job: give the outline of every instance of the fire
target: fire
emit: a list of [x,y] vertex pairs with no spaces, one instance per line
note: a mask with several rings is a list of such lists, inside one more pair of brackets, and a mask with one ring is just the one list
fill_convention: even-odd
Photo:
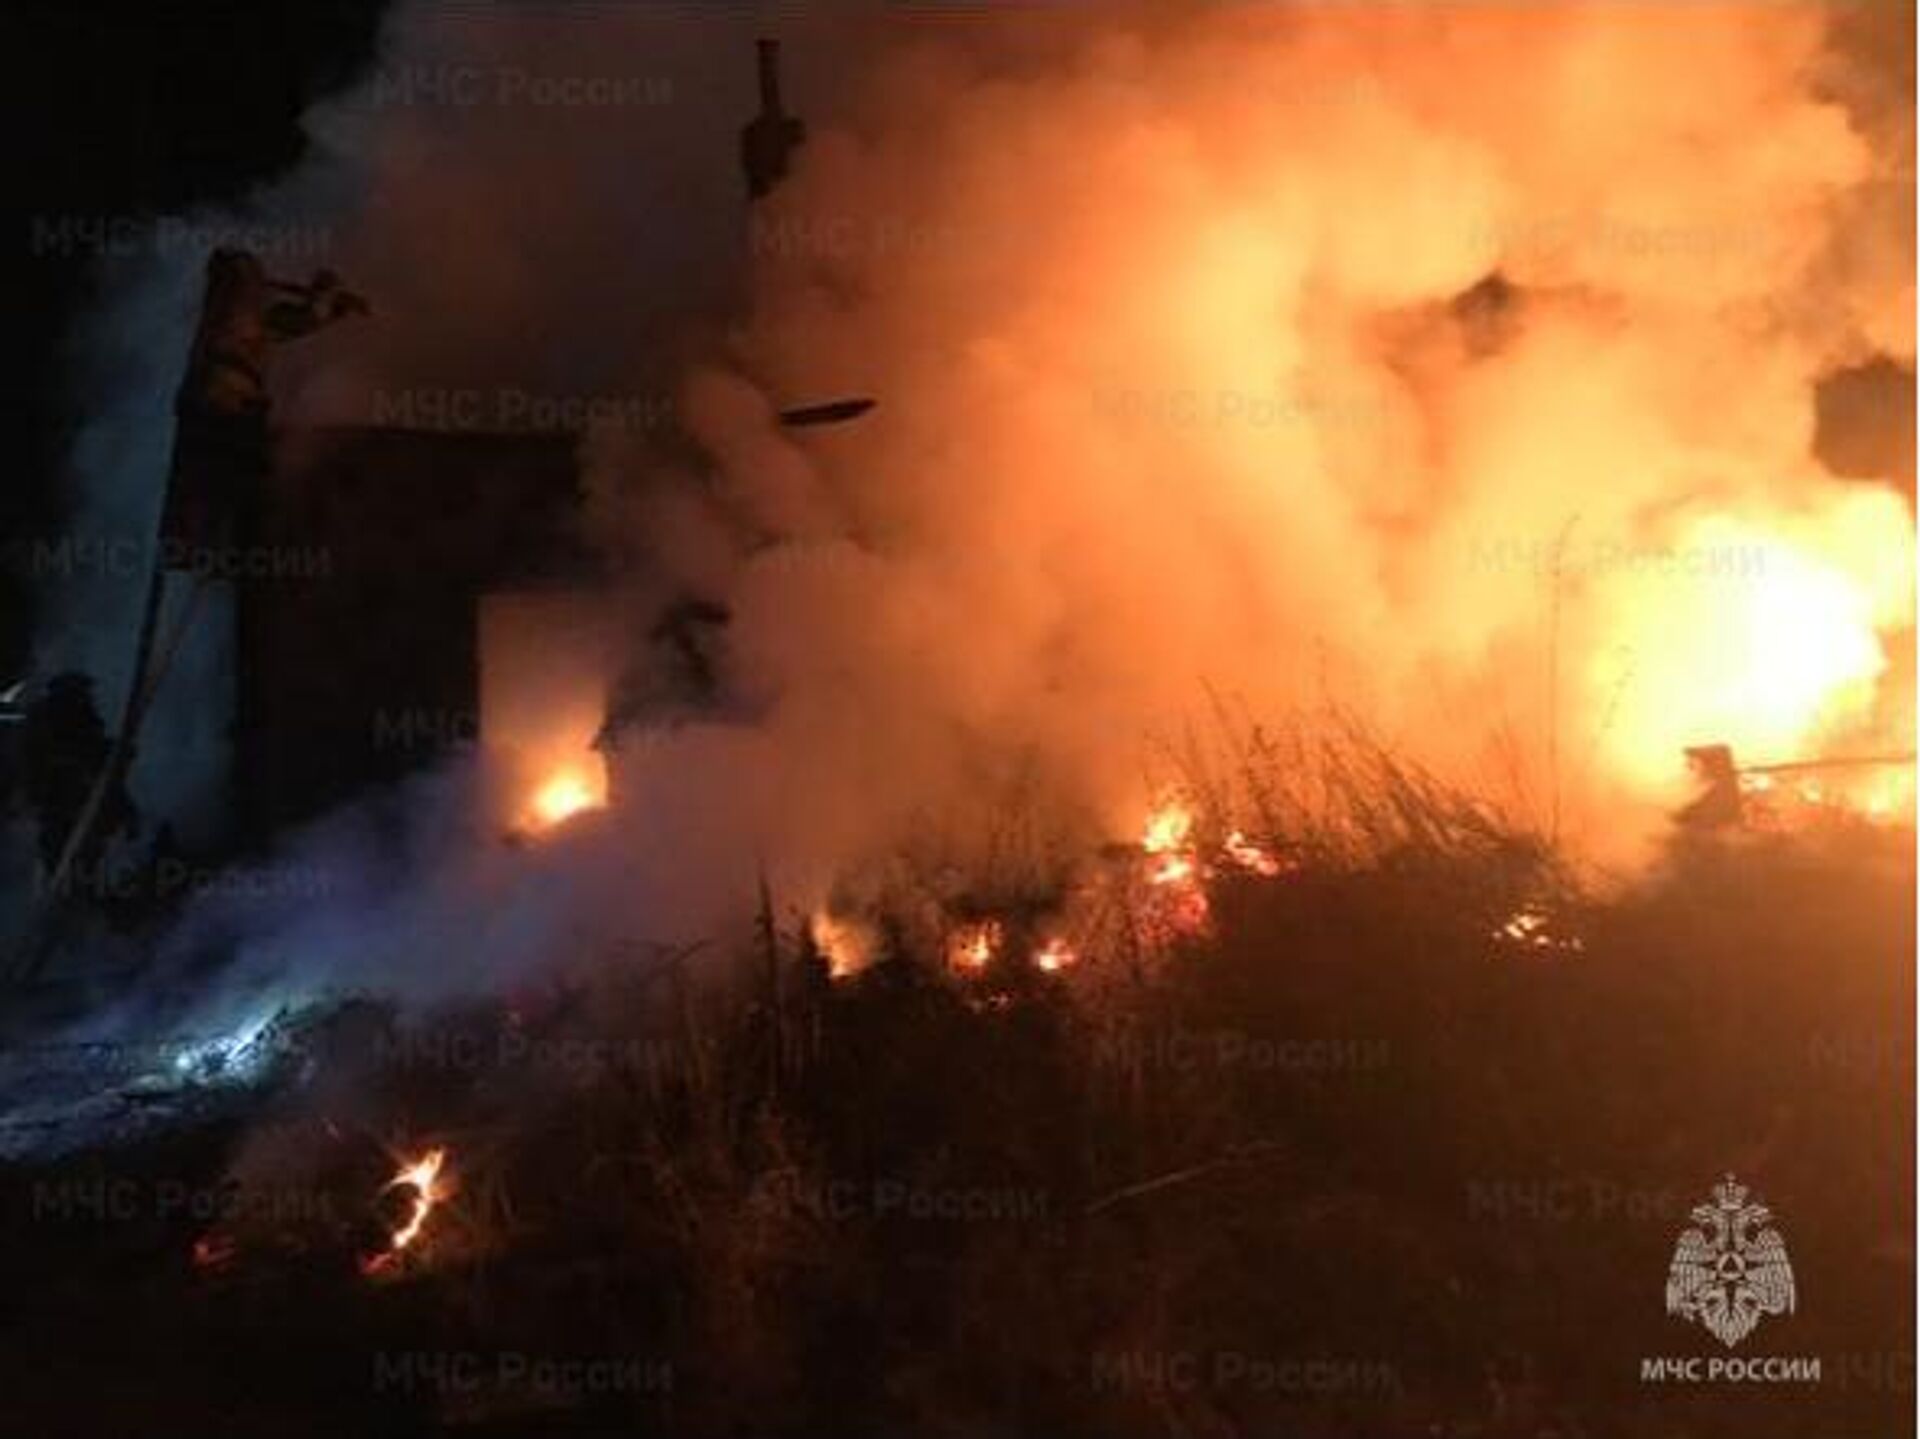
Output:
[[1148,853],[1164,853],[1183,846],[1191,834],[1195,819],[1190,808],[1177,802],[1170,802],[1149,816],[1143,830],[1141,848]]
[[409,1164],[403,1165],[384,1187],[382,1191],[405,1188],[413,1191],[412,1208],[405,1222],[391,1236],[388,1249],[363,1264],[363,1271],[369,1274],[380,1272],[396,1262],[401,1254],[416,1241],[436,1206],[445,1198],[447,1192],[440,1179],[447,1155],[445,1149],[435,1148]]
[[554,827],[585,810],[603,807],[605,803],[604,775],[597,778],[585,764],[564,766],[552,772],[543,780],[530,801],[529,812],[532,826],[543,830]]
[[869,927],[855,920],[840,918],[823,909],[813,915],[809,923],[809,934],[815,948],[826,961],[830,980],[842,980],[860,972],[872,964],[877,946],[877,937]]
[[1172,800],[1150,814],[1144,826],[1140,846],[1148,862],[1146,882],[1162,893],[1149,920],[1152,929],[1195,934],[1207,926],[1210,911],[1199,860],[1192,841],[1196,815],[1188,805]]
[[1526,905],[1515,911],[1493,931],[1491,938],[1500,943],[1537,951],[1578,952],[1585,949],[1584,940],[1576,934],[1564,932],[1544,908],[1537,905]]
[[1828,765],[1814,764],[1800,772],[1743,771],[1739,776],[1739,789],[1744,801],[1742,821],[1751,828],[1784,829],[1824,819],[1843,818],[1877,824],[1911,822],[1915,807],[1914,771],[1910,756],[1853,767],[1843,758]]
[[1043,973],[1055,973],[1072,966],[1076,962],[1077,954],[1065,939],[1056,936],[1046,941],[1035,953],[1033,959],[1035,967]]
[[1003,938],[1002,926],[996,921],[989,920],[963,926],[952,935],[948,947],[949,962],[952,967],[963,972],[979,973],[987,968],[997,953]]
[[1189,843],[1194,825],[1194,817],[1191,809],[1177,802],[1170,802],[1150,815],[1144,827],[1141,842],[1142,852],[1158,861],[1149,873],[1150,882],[1157,884],[1171,884],[1192,878],[1195,872],[1195,862]]
[[1264,847],[1248,838],[1241,830],[1230,831],[1223,842],[1222,849],[1229,860],[1243,870],[1267,878],[1278,876],[1284,867],[1280,859]]
[[1875,821],[1892,821],[1904,816],[1910,821],[1915,811],[1915,787],[1913,770],[1908,768],[1869,783],[1861,795],[1859,810],[1868,818]]
[[1682,558],[1663,584],[1639,577],[1601,597],[1617,620],[1614,655],[1594,675],[1620,701],[1601,743],[1620,772],[1648,787],[1673,774],[1673,756],[1692,743],[1725,743],[1744,758],[1787,759],[1817,753],[1828,726],[1870,714],[1877,683],[1890,664],[1881,635],[1905,622],[1911,611],[1912,539],[1910,521],[1862,505],[1842,506],[1819,523],[1707,518],[1684,530],[1675,554]]

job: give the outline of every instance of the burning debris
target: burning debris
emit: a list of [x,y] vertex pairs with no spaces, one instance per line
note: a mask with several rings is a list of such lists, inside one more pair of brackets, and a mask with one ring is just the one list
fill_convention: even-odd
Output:
[[1517,909],[1493,930],[1490,937],[1499,945],[1529,953],[1577,953],[1586,949],[1584,938],[1568,929],[1550,908],[1541,904],[1529,904]]
[[1174,800],[1159,805],[1146,820],[1139,846],[1146,894],[1146,925],[1149,939],[1203,935],[1212,920],[1209,887],[1228,874],[1260,880],[1281,879],[1294,871],[1292,860],[1275,847],[1252,838],[1244,829],[1228,827],[1215,844],[1204,844],[1199,837],[1195,809],[1186,801]]
[[1195,863],[1191,842],[1195,818],[1190,807],[1178,802],[1169,802],[1152,812],[1145,822],[1139,848],[1150,862],[1148,881],[1155,884],[1180,884],[1194,876]]
[[948,942],[948,959],[950,967],[957,972],[969,975],[984,974],[999,954],[1004,940],[1004,926],[998,921],[990,919],[963,924],[956,928]]
[[[1108,846],[1083,861],[1051,891],[994,906],[974,894],[950,900],[933,923],[946,972],[969,985],[977,997],[1017,983],[1018,971],[1058,976],[1106,953],[1150,954],[1206,935],[1212,916],[1209,888],[1230,879],[1271,881],[1293,873],[1294,866],[1276,847],[1253,840],[1244,829],[1228,827],[1216,845],[1204,844],[1197,808],[1184,800],[1169,800],[1150,811],[1135,844]],[[832,978],[847,979],[871,966],[882,944],[877,926],[822,910],[809,921],[810,942],[826,958]]]
[[1077,962],[1077,955],[1071,944],[1063,938],[1057,936],[1047,939],[1035,952],[1033,958],[1034,967],[1042,973],[1056,973],[1071,967]]
[[1247,837],[1238,829],[1229,832],[1222,844],[1224,857],[1242,870],[1262,878],[1276,878],[1286,871],[1287,865],[1278,855]]

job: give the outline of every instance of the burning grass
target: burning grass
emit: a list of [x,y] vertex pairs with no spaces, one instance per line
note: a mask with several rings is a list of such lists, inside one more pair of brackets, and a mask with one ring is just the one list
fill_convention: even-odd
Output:
[[[1545,845],[1381,756],[1292,787],[1250,762],[1232,786],[1192,773],[1130,843],[1068,873],[1045,867],[951,908],[933,879],[840,920],[772,915],[771,942],[734,960],[652,951],[604,958],[576,981],[430,1018],[363,1004],[282,1026],[297,1073],[244,1119],[11,1176],[13,1281],[37,1309],[12,1339],[19,1413],[87,1415],[93,1433],[130,1416],[78,1385],[77,1355],[101,1356],[100,1302],[111,1299],[116,1391],[138,1392],[146,1426],[169,1429],[244,1371],[255,1394],[225,1433],[452,1426],[471,1434],[928,1432],[1409,1434],[1736,1433],[1771,1416],[1769,1394],[1678,1397],[1637,1384],[1638,1358],[1682,1343],[1657,1298],[1676,1226],[1707,1184],[1729,1167],[1763,1188],[1794,1242],[1807,1300],[1780,1343],[1836,1362],[1911,1350],[1911,1170],[1897,1152],[1912,1123],[1912,860],[1903,835],[1871,828],[1678,844],[1651,880],[1605,899],[1581,892]],[[1853,1432],[1888,1432],[1907,1396],[1861,1383],[1800,1400]],[[88,1208],[95,1181],[133,1196],[133,1218]],[[162,1206],[163,1180],[218,1204]]]

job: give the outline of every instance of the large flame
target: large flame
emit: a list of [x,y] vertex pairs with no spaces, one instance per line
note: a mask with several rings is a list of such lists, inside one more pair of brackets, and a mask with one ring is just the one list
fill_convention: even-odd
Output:
[[1611,634],[1594,667],[1595,705],[1613,721],[1599,736],[1603,754],[1620,772],[1651,789],[1678,774],[1678,757],[1686,746],[1724,742],[1744,762],[1776,761],[1819,754],[1831,729],[1870,719],[1877,683],[1890,666],[1884,633],[1909,617],[1914,535],[1904,515],[1863,495],[1816,526],[1791,518],[1753,519],[1712,516],[1687,526],[1664,575],[1602,585]]

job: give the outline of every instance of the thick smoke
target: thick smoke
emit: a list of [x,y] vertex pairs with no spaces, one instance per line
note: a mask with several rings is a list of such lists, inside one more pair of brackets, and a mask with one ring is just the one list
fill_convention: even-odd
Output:
[[[1034,773],[1105,833],[1130,831],[1146,801],[1142,742],[1203,716],[1208,688],[1282,717],[1334,705],[1360,713],[1385,743],[1540,822],[1564,808],[1571,842],[1607,859],[1638,852],[1684,789],[1683,746],[1731,739],[1751,758],[1783,758],[1868,714],[1885,659],[1873,636],[1910,620],[1911,518],[1893,490],[1837,484],[1811,457],[1817,378],[1878,348],[1909,356],[1910,243],[1883,201],[1904,158],[1874,150],[1883,122],[1841,102],[1822,14],[1792,7],[1271,7],[928,25],[885,49],[856,97],[754,219],[754,301],[725,354],[687,382],[686,417],[719,474],[678,480],[616,435],[595,448],[597,478],[630,502],[631,534],[648,567],[732,604],[731,671],[762,721],[667,743],[629,784],[642,822],[712,829],[717,809],[778,854],[834,867],[888,851],[930,813],[979,805],[1006,772]],[[878,394],[870,420],[815,442],[783,439],[766,399],[825,391]]]
[[[1683,787],[1681,746],[1725,738],[1769,759],[1885,726],[1882,636],[1911,625],[1911,516],[1893,489],[1833,478],[1812,457],[1820,377],[1880,354],[1911,363],[1911,132],[1895,119],[1912,88],[1862,61],[1881,52],[1816,8],[1766,5],[1077,7],[702,20],[657,12],[402,10],[376,77],[314,116],[322,158],[259,199],[260,212],[338,226],[337,268],[375,297],[378,321],[316,339],[281,370],[283,418],[369,423],[386,397],[462,387],[578,401],[671,398],[676,424],[599,423],[581,437],[595,532],[624,577],[606,603],[633,637],[609,686],[670,688],[649,633],[665,607],[689,596],[728,607],[712,706],[629,738],[617,763],[618,803],[534,856],[497,854],[469,795],[408,888],[359,905],[328,896],[236,922],[257,954],[449,983],[499,972],[462,955],[577,953],[623,935],[710,935],[766,875],[796,904],[933,830],[985,834],[1015,798],[1077,842],[1131,832],[1149,796],[1152,742],[1206,719],[1209,693],[1286,723],[1354,713],[1386,744],[1607,860],[1641,852]],[[749,38],[771,30],[788,42],[787,99],[812,132],[787,182],[749,216],[734,163],[734,134],[753,108]],[[848,394],[877,397],[874,413],[834,431],[782,431],[778,407]],[[1775,646],[1811,695],[1753,690],[1751,649]],[[341,822],[325,852],[360,851]]]

